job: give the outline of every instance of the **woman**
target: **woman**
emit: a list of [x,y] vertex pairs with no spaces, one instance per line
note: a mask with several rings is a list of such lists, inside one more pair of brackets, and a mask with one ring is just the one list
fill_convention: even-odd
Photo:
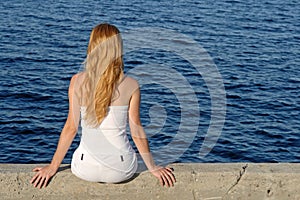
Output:
[[122,39],[119,31],[115,26],[107,24],[100,24],[92,30],[87,51],[87,55],[84,72],[74,75],[71,80],[69,88],[69,114],[61,134],[56,151],[50,164],[44,167],[36,167],[33,171],[37,172],[30,182],[36,187],[46,187],[50,178],[55,175],[77,132],[80,119],[81,117],[82,135],[80,144],[74,153],[72,158],[71,169],[72,173],[82,179],[89,181],[98,182],[117,183],[127,180],[133,176],[137,169],[137,158],[135,153],[130,144],[126,134],[126,124],[128,120],[132,138],[148,169],[153,175],[159,179],[161,185],[172,186],[176,180],[171,168],[156,166],[150,152],[147,138],[140,121],[139,111],[140,101],[140,93],[139,86],[136,80],[123,74]]

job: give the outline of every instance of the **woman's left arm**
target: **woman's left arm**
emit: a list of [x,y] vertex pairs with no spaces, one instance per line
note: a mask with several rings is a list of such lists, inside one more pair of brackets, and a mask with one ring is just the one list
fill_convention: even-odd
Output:
[[32,170],[37,173],[34,176],[30,181],[34,186],[39,188],[46,187],[48,182],[56,173],[69,148],[72,143],[75,136],[77,132],[79,121],[79,114],[80,112],[77,99],[75,93],[74,95],[75,87],[76,75],[72,77],[69,88],[69,110],[68,117],[63,128],[61,133],[56,151],[54,155],[50,164],[44,167],[37,167]]

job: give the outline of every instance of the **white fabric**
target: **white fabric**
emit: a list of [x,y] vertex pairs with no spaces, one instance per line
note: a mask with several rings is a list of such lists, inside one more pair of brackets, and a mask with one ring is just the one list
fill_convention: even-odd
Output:
[[[129,179],[137,170],[137,157],[130,143],[126,134],[126,128],[128,112],[128,106],[110,106],[107,115],[97,129],[88,126],[82,118],[81,120],[82,132],[82,136],[80,144],[73,155],[71,167],[73,173],[77,176],[85,180],[96,182],[108,182],[112,183],[119,182]],[[81,115],[84,116],[85,112],[85,107],[81,107]]]

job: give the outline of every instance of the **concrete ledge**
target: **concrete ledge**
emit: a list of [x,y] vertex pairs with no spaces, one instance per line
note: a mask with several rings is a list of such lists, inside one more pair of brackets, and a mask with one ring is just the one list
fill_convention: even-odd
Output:
[[216,164],[184,164],[180,163],[171,165],[175,170],[177,181],[174,187],[170,188],[164,188],[160,186],[157,179],[148,172],[143,172],[130,181],[122,184],[114,184],[92,183],[81,180],[74,176],[70,171],[70,165],[63,165],[51,181],[47,188],[43,189],[34,188],[29,182],[34,173],[30,171],[37,165],[17,164],[0,164],[0,193],[1,199],[56,199],[127,199],[140,199],[144,200],[153,199],[178,199],[182,200],[197,199],[205,199],[209,200],[218,199],[300,199],[300,164],[291,164],[287,163],[275,164],[253,164],[242,163],[224,164],[220,163]]

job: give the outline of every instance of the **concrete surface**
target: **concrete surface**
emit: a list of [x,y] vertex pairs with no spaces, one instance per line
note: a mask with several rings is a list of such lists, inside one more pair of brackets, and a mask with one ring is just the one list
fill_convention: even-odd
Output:
[[225,199],[253,199],[257,200],[266,199],[277,199],[281,200],[290,199],[300,200],[300,164],[291,164],[287,163],[275,164],[230,163],[226,164],[220,163],[216,164],[184,163],[170,165],[175,169],[174,173],[176,176],[177,181],[174,187],[168,188],[160,186],[158,180],[147,171],[140,173],[132,180],[128,182],[119,184],[114,184],[92,183],[81,180],[73,175],[70,171],[70,165],[62,165],[59,172],[53,178],[47,188],[43,189],[34,188],[29,182],[34,173],[30,171],[37,165],[17,164],[0,164],[0,199],[53,199],[57,200],[62,199],[111,199],[115,200],[120,199],[140,199],[144,200],[153,199],[178,199],[183,200],[204,199],[208,200]]

